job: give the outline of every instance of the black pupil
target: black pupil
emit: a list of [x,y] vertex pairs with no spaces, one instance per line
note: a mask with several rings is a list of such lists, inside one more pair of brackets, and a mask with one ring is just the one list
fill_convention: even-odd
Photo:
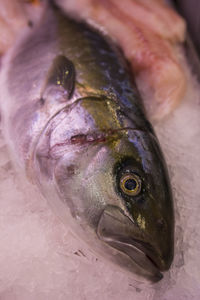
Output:
[[126,179],[125,186],[126,189],[131,191],[135,189],[137,185],[137,183],[135,179],[128,179],[127,181]]

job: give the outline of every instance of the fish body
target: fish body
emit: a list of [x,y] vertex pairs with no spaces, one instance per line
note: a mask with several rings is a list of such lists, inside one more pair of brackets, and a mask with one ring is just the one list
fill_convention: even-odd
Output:
[[38,186],[42,193],[64,222],[70,225],[72,229],[98,253],[130,273],[135,274],[142,280],[156,281],[162,278],[160,271],[169,270],[173,257],[174,222],[172,196],[168,175],[162,153],[153,129],[146,118],[141,100],[136,87],[130,78],[126,63],[119,49],[105,36],[83,23],[77,22],[64,15],[58,8],[48,6],[40,23],[18,42],[5,59],[1,76],[1,101],[2,119],[8,142],[12,150],[13,159],[24,169],[29,179]]

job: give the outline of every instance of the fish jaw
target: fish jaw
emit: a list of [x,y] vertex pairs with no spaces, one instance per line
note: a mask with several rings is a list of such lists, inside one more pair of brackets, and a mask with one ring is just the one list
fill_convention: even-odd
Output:
[[[165,271],[169,269],[173,258],[170,250],[167,256],[166,254],[161,257],[162,249],[157,249],[148,242],[146,243],[144,242],[145,238],[143,234],[139,232],[139,228],[123,212],[119,207],[111,205],[105,206],[105,208],[100,218],[97,229],[97,234],[100,240],[104,242],[111,247],[118,250],[129,257],[137,266],[141,272],[145,279],[149,280],[152,282],[157,282],[163,278],[161,271]],[[141,235],[141,241],[139,238],[140,233]],[[151,242],[154,244],[154,241]]]

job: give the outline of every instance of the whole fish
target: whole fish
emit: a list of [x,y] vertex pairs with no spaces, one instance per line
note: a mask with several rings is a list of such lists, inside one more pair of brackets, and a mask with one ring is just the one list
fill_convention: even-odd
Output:
[[131,79],[127,64],[121,52],[106,35],[86,24],[73,20],[54,6],[48,5],[39,23],[21,38],[3,61],[1,76],[1,106],[2,120],[7,140],[12,150],[12,157],[25,172],[29,179],[38,186],[42,193],[61,218],[66,223],[97,253],[142,280],[159,281],[162,277],[161,271],[169,270],[173,257],[174,239],[174,222],[172,196],[168,175],[160,146],[153,130],[146,118],[141,100],[136,87]]

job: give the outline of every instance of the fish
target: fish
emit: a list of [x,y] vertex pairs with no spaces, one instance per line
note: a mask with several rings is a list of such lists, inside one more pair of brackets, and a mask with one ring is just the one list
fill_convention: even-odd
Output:
[[173,200],[169,176],[163,154],[153,128],[147,119],[141,97],[133,80],[128,63],[119,47],[104,33],[88,24],[72,19],[53,4],[48,3],[40,20],[33,28],[29,28],[4,58],[0,76],[1,96],[0,101],[2,126],[11,154],[11,158],[47,200],[52,208],[64,223],[95,252],[123,272],[141,281],[157,282],[163,277],[162,272],[169,269],[173,260],[174,246],[174,219]]

